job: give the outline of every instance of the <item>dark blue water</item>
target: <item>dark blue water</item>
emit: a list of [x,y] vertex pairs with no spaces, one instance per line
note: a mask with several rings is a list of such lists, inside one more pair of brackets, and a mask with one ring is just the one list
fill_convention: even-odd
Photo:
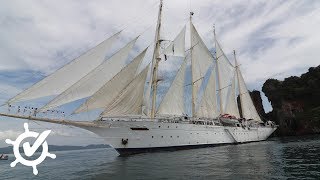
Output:
[[0,179],[320,179],[320,136],[307,136],[309,137],[289,138],[274,138],[267,141],[236,145],[230,145],[217,147],[198,149],[169,152],[164,152],[136,155],[128,157],[117,157],[117,153],[111,149],[101,149],[77,151],[68,151],[56,152],[57,158],[53,160],[49,158],[45,160],[42,164],[38,166],[39,174],[34,177],[31,167],[26,167],[19,164],[14,168],[11,168],[9,164],[15,159],[11,156],[10,161],[0,161]]

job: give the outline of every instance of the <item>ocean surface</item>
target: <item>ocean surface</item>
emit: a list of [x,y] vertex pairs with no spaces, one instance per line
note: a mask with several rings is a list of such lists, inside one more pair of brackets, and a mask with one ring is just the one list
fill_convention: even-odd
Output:
[[18,164],[15,168],[11,168],[10,164],[15,158],[11,154],[9,161],[0,161],[0,179],[103,179],[209,179],[320,179],[320,136],[303,136],[305,137],[272,138],[267,141],[235,145],[230,145],[198,149],[140,154],[127,157],[118,157],[116,151],[112,149],[99,149],[87,150],[65,151],[53,152],[58,156],[55,160],[48,158],[38,166],[39,174],[35,177],[32,172],[32,168]]

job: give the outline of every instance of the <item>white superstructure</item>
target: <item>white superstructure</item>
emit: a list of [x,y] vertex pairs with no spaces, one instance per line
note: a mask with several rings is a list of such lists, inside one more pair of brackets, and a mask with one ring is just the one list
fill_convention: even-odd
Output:
[[[146,67],[140,68],[146,53],[147,48],[134,58],[131,62],[127,63],[128,56],[139,36],[135,38],[109,58],[103,58],[121,32],[117,33],[90,50],[89,51],[8,101],[8,105],[18,102],[47,96],[58,95],[31,116],[0,114],[0,115],[76,126],[90,131],[102,137],[121,154],[158,149],[172,149],[197,147],[248,142],[265,140],[276,130],[276,126],[271,122],[263,123],[254,105],[236,60],[234,65],[229,61],[215,35],[215,54],[211,53],[201,38],[192,22],[192,13],[190,13],[190,47],[185,49],[185,37],[187,25],[183,27],[174,40],[169,43],[161,52],[160,48],[161,42],[160,38],[161,16],[163,4],[160,0],[159,11],[153,57],[151,61]],[[72,113],[83,113],[98,109],[102,110],[98,120],[90,122],[81,122],[35,117],[36,113],[43,112],[83,98],[89,98]],[[161,101],[157,100],[158,72],[159,62],[169,56],[176,56],[184,59],[172,83]],[[191,104],[186,104],[185,87],[191,87]],[[241,109],[238,108],[236,97],[240,96]],[[190,107],[192,116],[187,116],[188,112],[186,107]],[[187,74],[189,65],[192,72]],[[208,80],[204,81],[207,75]],[[192,79],[188,83],[187,79]]]

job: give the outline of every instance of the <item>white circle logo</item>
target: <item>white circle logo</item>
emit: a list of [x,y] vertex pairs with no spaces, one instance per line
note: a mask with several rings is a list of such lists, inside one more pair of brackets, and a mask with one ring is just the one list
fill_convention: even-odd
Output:
[[[31,131],[29,131],[28,124],[24,122],[24,126],[25,132],[18,136],[18,137],[15,141],[9,140],[11,139],[6,139],[6,143],[8,144],[12,144],[13,145],[13,149],[14,155],[16,158],[16,160],[10,164],[11,167],[15,167],[17,163],[21,162],[20,163],[26,166],[30,166],[33,167],[33,171],[34,175],[38,175],[37,165],[38,165],[44,161],[46,157],[51,157],[49,158],[56,159],[56,155],[48,152],[48,145],[45,139],[47,138],[51,131],[52,130],[47,130],[43,132],[39,135],[39,133]],[[29,138],[29,137],[36,138],[36,140],[32,146],[31,147],[29,142],[27,142],[23,143],[23,149],[26,156],[29,157],[33,155],[37,150],[41,145],[42,147],[42,152],[38,159],[32,160],[27,160],[22,157],[19,151],[19,147],[21,143],[24,139]]]

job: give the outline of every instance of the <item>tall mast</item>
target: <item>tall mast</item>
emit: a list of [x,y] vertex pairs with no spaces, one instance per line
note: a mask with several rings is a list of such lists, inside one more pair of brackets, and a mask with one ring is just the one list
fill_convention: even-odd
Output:
[[[236,53],[234,49],[233,53],[234,53],[235,66],[237,75],[238,87],[240,101],[241,107],[241,114],[243,118],[243,114],[242,110],[244,106],[244,104],[242,98],[242,93],[240,85],[240,71],[238,63],[236,57]],[[239,110],[240,112],[240,109]]]
[[159,61],[162,59],[159,57],[160,39],[160,35],[161,21],[163,2],[163,0],[160,0],[157,25],[155,37],[155,46],[153,55],[152,66],[152,87],[153,91],[152,98],[151,119],[155,117],[156,101],[157,90],[158,74],[158,67]]
[[195,100],[196,96],[195,91],[196,93],[194,84],[195,83],[193,75],[193,70],[194,66],[193,68],[192,57],[193,46],[192,41],[192,34],[191,30],[192,26],[192,15],[195,13],[191,12],[190,13],[190,36],[191,46],[190,50],[191,66],[191,76],[192,84],[191,82],[192,86],[192,116],[194,117],[196,112],[195,107]]
[[[221,81],[219,69],[219,65],[217,64],[219,64],[217,54],[216,56],[216,52],[215,55],[216,63],[218,84],[219,88],[218,91],[220,102],[219,100],[220,108],[220,114],[223,114],[223,109],[222,98],[221,100],[222,96],[221,92],[222,88],[221,85]],[[213,30],[215,43],[215,49],[217,49],[217,42],[215,30],[215,26],[213,26]],[[217,50],[216,51],[217,53]]]

